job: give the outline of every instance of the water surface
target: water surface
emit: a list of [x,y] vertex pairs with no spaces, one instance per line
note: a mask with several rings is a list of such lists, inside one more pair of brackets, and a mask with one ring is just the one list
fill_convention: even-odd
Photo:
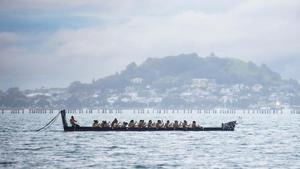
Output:
[[[115,168],[296,168],[300,168],[300,115],[288,113],[268,114],[244,114],[240,113],[230,114],[180,113],[134,113],[130,111],[124,111],[120,113],[92,113],[74,114],[79,121],[80,125],[91,125],[94,119],[112,121],[116,116],[120,121],[134,119],[155,120],[159,119],[168,120],[194,120],[205,126],[218,126],[223,122],[238,120],[235,132],[186,132],[182,131],[134,132],[63,132],[61,118],[57,119],[51,127],[44,131],[38,132],[34,131],[47,123],[55,114],[31,114],[27,112],[17,114],[5,113],[0,115],[0,168]],[[73,114],[67,114],[68,119]]]

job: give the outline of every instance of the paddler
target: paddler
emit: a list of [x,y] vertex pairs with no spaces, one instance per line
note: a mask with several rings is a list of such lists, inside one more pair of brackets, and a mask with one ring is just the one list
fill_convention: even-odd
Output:
[[77,123],[77,122],[74,117],[75,116],[71,116],[70,123],[72,126],[73,127],[80,127]]

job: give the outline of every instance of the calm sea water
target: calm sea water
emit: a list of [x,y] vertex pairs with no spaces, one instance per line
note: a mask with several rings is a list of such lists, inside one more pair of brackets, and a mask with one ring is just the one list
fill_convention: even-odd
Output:
[[[218,126],[223,122],[235,120],[239,123],[234,132],[186,132],[182,131],[148,132],[63,132],[60,116],[48,130],[38,132],[34,131],[47,123],[55,114],[34,114],[26,113],[14,114],[8,113],[0,114],[0,168],[115,168],[285,168],[300,168],[300,114],[283,113],[275,114],[244,114],[240,113],[232,114],[166,113],[150,113],[140,114],[128,111],[118,114],[112,113],[74,114],[81,125],[91,125],[94,119],[111,121],[116,116],[120,121],[134,119],[155,120],[159,119],[168,120],[195,120],[205,126]],[[68,118],[73,114],[67,114]]]

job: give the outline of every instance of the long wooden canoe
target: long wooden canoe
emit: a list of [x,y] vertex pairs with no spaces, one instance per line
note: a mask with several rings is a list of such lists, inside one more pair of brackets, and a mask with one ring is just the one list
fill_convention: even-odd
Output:
[[108,131],[234,131],[236,123],[236,121],[226,122],[228,123],[222,123],[220,127],[208,127],[190,128],[130,128],[126,127],[120,128],[114,128],[106,127],[108,128],[93,127],[75,126],[77,127],[68,126],[68,124],[66,118],[66,114],[65,110],[63,110],[59,113],[61,113],[62,120],[64,131]]

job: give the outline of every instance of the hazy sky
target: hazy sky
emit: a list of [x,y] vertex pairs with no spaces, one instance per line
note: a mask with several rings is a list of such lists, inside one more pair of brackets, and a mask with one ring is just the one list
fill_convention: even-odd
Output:
[[251,60],[259,64],[265,63],[285,77],[300,80],[300,28],[300,0],[270,0],[266,1],[260,0],[185,0],[120,0],[116,1],[112,0],[101,1],[97,0],[0,0],[0,89],[4,90],[13,86],[18,86],[24,89],[28,88],[49,87],[65,87],[71,82],[77,80],[90,83],[93,78],[97,79],[124,69],[127,64],[134,61],[140,63],[148,57],[160,57],[195,52],[202,56],[208,56],[212,50],[220,57],[235,57],[247,61]]

